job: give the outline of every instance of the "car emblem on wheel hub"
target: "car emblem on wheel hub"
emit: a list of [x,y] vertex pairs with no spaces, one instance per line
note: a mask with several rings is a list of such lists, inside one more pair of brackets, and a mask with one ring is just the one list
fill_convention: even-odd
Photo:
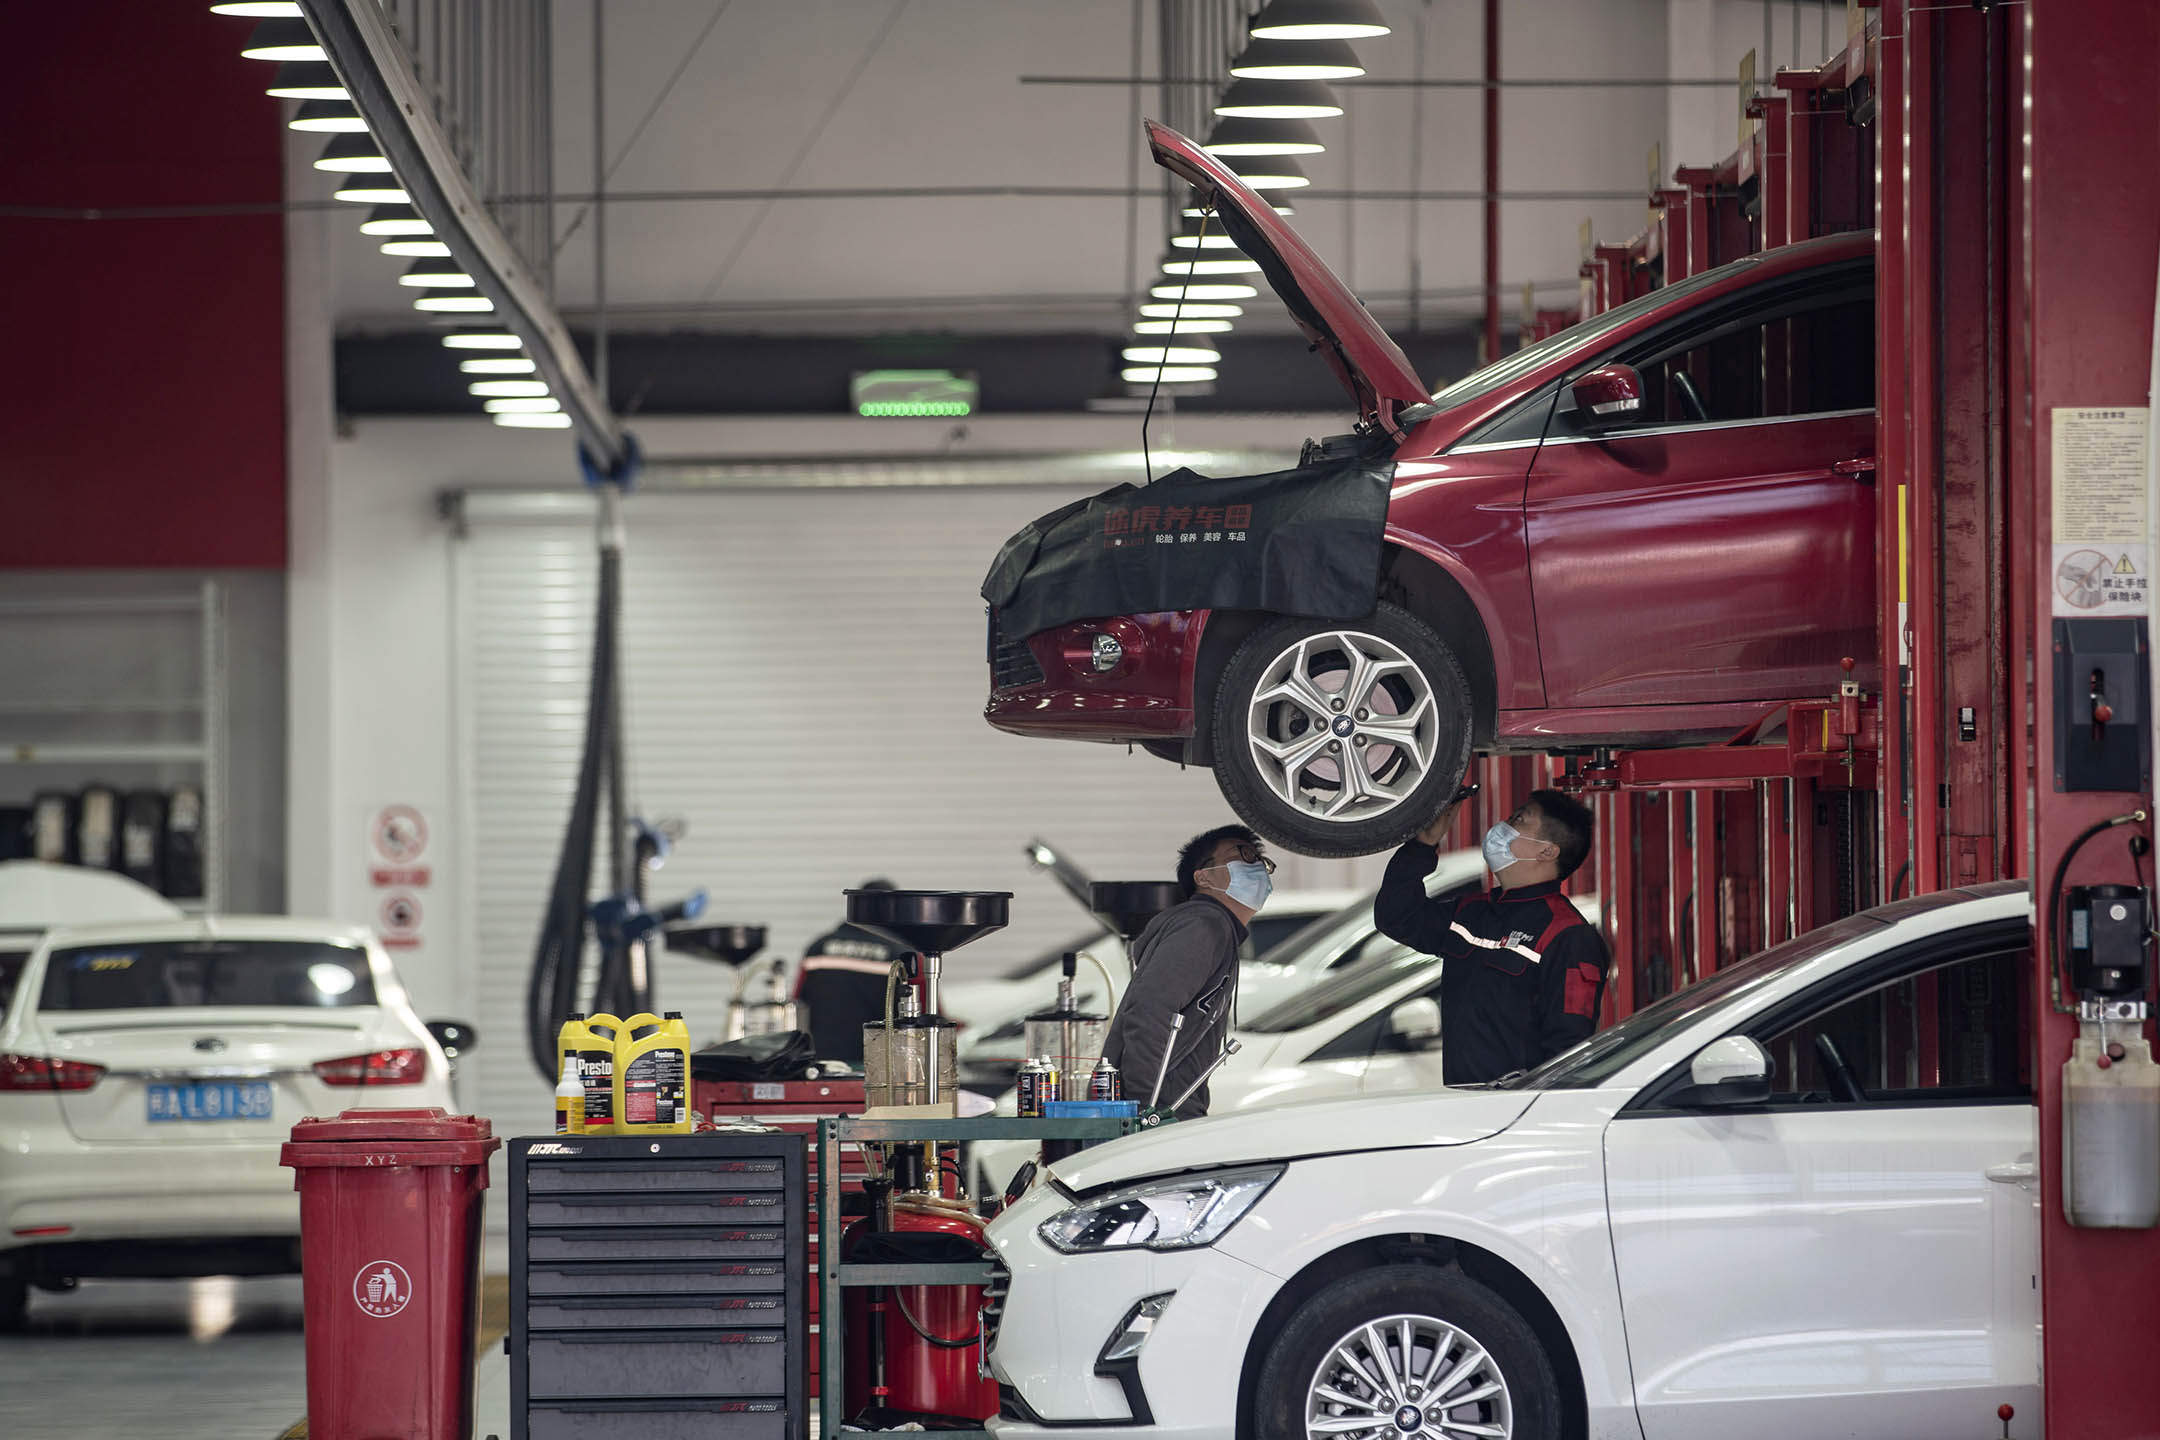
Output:
[[1338,736],[1348,736],[1353,732],[1354,725],[1350,717],[1346,715],[1336,716],[1332,723],[1333,733]]
[[1418,1406],[1404,1405],[1397,1410],[1394,1417],[1394,1425],[1405,1434],[1412,1434],[1423,1428],[1424,1417]]

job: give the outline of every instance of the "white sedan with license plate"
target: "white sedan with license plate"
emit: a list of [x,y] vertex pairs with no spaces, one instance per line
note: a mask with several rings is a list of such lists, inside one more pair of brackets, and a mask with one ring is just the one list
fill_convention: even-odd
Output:
[[1841,921],[1702,979],[1528,1073],[1493,1085],[1272,1108],[1165,1126],[1070,1156],[988,1227],[1005,1294],[990,1316],[990,1364],[1004,1390],[999,1440],[1036,1440],[1085,1426],[1092,1437],[1402,1440],[1697,1440],[1996,1435],[1998,1405],[2014,1406],[2013,1437],[2036,1436],[2039,1413],[2037,1128],[2021,1017],[2033,995],[2029,902],[2023,887],[2010,882],[1903,901]]
[[416,1015],[385,954],[365,930],[325,922],[225,917],[68,928],[50,931],[28,961],[0,1026],[0,1327],[21,1321],[29,1287],[63,1288],[82,1276],[276,1273],[297,1268],[298,1212],[291,1171],[278,1166],[279,1149],[297,1119],[365,1105],[451,1107],[445,1052]]

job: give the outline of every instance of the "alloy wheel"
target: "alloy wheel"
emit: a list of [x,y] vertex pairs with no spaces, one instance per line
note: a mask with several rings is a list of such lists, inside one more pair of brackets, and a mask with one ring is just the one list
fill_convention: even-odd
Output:
[[1485,1347],[1460,1328],[1429,1316],[1398,1314],[1362,1323],[1326,1351],[1308,1386],[1305,1428],[1310,1440],[1506,1440],[1514,1434],[1514,1410],[1506,1381]]
[[1316,818],[1345,823],[1370,819],[1396,808],[1416,790],[1434,764],[1438,738],[1438,709],[1427,676],[1403,650],[1371,633],[1343,630],[1308,636],[1291,643],[1263,668],[1248,708],[1247,741],[1262,782],[1282,801]]

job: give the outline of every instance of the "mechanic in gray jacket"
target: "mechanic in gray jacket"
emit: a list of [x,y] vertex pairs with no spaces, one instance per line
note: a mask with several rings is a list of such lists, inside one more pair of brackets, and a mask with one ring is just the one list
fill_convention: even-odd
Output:
[[[1161,1104],[1175,1100],[1216,1061],[1228,1039],[1234,1015],[1240,950],[1250,920],[1266,903],[1275,867],[1255,833],[1241,825],[1228,825],[1200,834],[1181,848],[1176,876],[1187,900],[1160,913],[1137,938],[1132,949],[1133,976],[1110,1027],[1104,1052],[1122,1074],[1125,1096],[1146,1105],[1169,1040],[1173,1016],[1184,1016],[1161,1090]],[[1193,1119],[1207,1114],[1210,1092],[1204,1084],[1177,1108],[1178,1119]]]

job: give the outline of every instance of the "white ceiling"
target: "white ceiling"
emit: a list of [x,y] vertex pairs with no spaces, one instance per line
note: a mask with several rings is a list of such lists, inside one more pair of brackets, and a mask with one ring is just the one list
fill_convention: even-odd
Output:
[[[604,7],[609,191],[983,185],[1123,187],[1140,145],[1130,87],[1022,84],[1023,75],[1129,76],[1134,0],[608,0]],[[1139,155],[1144,198],[881,198],[614,202],[607,211],[608,298],[615,327],[785,331],[1118,329],[1128,318],[1127,212],[1144,278],[1164,244],[1161,173]],[[1506,89],[1501,118],[1503,190],[1633,190],[1645,184],[1648,147],[1664,142],[1666,161],[1715,159],[1729,149],[1730,91]],[[1502,68],[1509,77],[1658,78],[1727,50],[1711,73],[1733,74],[1741,48],[1760,43],[1766,7],[1751,0],[1506,0]],[[1414,274],[1424,326],[1457,324],[1479,310],[1480,212],[1476,203],[1305,199],[1293,223],[1390,324],[1408,327]],[[1341,83],[1347,116],[1318,122],[1330,151],[1305,160],[1316,190],[1477,190],[1483,180],[1480,91],[1388,89]],[[1523,281],[1538,281],[1552,305],[1571,297],[1581,220],[1614,239],[1641,228],[1637,200],[1522,199],[1502,205],[1502,277],[1510,317]],[[1397,31],[1358,45],[1372,78],[1475,78],[1482,58],[1480,0],[1381,0]],[[559,0],[555,7],[555,187],[564,195],[591,189],[591,0]],[[410,326],[395,279],[404,262],[381,256],[354,225],[335,227],[335,311],[344,330]],[[575,323],[592,300],[592,226],[568,203],[556,206],[558,299]],[[1816,59],[1819,33],[1844,27],[1809,2],[1796,28],[1790,7],[1767,7],[1780,64],[1792,60],[1790,35],[1804,28],[1801,60]],[[1154,75],[1155,6],[1142,0],[1143,74]],[[1247,329],[1283,323],[1266,305],[1253,310]],[[1159,90],[1138,95],[1144,114],[1159,111]]]

